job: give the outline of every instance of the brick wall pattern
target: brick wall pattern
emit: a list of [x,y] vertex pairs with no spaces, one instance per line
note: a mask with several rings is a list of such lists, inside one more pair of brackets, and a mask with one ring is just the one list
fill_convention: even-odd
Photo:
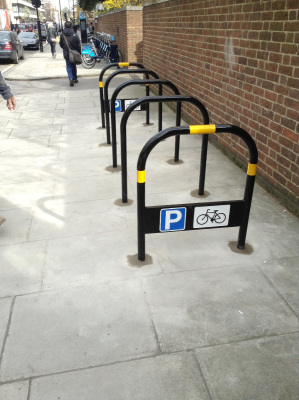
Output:
[[[178,86],[182,94],[188,94],[200,99],[208,109],[212,123],[228,123],[240,126],[249,132],[255,140],[259,151],[258,175],[262,183],[277,196],[293,211],[298,214],[299,182],[299,58],[298,52],[299,34],[299,0],[173,0],[161,2],[150,2],[143,7],[143,31],[144,49],[143,60],[146,67],[152,69],[162,78],[168,79]],[[235,140],[230,136],[220,135],[214,138],[245,164],[247,158],[247,151],[239,140]],[[190,122],[198,122],[196,111],[190,107],[183,110]]]
[[110,13],[99,17],[95,26],[97,31],[108,33],[115,36],[116,43],[123,55],[124,61],[138,62],[142,64],[143,48],[143,17],[142,6],[132,10],[128,7],[120,11]]

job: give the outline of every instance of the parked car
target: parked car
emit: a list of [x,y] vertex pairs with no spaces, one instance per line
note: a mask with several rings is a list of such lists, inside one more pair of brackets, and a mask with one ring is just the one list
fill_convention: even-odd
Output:
[[39,38],[37,34],[33,32],[21,32],[18,36],[19,40],[22,40],[23,42],[23,47],[26,48],[39,48]]
[[29,25],[27,24],[21,23],[19,24],[18,25],[18,32],[28,32],[29,30]]
[[41,32],[42,40],[46,40],[47,36],[47,29],[46,24],[41,24]]
[[15,64],[17,64],[19,59],[23,59],[24,58],[24,54],[23,41],[19,39],[16,33],[17,32],[7,31],[0,31],[0,59],[12,60]]

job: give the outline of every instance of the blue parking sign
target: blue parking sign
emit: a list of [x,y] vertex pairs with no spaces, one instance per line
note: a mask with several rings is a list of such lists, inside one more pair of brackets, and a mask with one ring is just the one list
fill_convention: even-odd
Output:
[[115,103],[115,112],[119,112],[123,111],[121,109],[121,100],[116,100]]
[[179,207],[177,208],[173,208],[161,209],[160,214],[160,231],[162,232],[173,231],[185,230],[186,214],[186,208],[184,207]]

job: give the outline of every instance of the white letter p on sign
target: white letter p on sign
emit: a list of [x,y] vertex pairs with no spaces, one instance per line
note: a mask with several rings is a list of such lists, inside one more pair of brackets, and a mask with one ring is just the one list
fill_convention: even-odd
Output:
[[[181,211],[177,210],[167,210],[165,217],[165,229],[168,230],[170,229],[170,224],[175,223],[181,220],[182,216],[182,215]],[[174,216],[174,218],[171,217]]]

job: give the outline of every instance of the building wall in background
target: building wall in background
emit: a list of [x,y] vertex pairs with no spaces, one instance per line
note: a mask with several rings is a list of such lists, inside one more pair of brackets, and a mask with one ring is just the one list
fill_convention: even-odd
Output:
[[115,36],[116,42],[123,55],[125,61],[127,60],[131,62],[142,62],[143,50],[143,30],[142,26],[143,22],[142,15],[143,17],[142,7],[127,7],[117,11],[112,12],[98,17],[95,26],[96,31],[100,32],[104,32]]

